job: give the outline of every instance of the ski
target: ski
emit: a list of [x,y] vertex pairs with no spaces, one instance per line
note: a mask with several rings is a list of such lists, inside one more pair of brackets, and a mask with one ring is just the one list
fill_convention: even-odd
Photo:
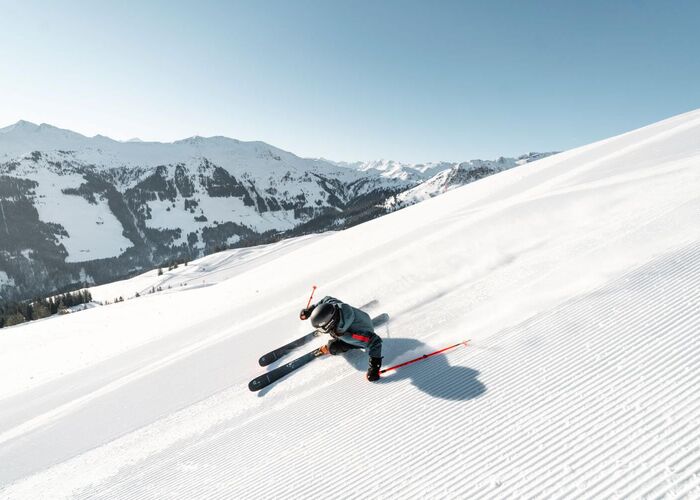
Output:
[[[294,350],[308,343],[315,338],[323,334],[323,332],[317,331],[313,331],[303,336],[265,354],[259,358],[259,366],[267,366],[280,359]],[[373,306],[377,304],[378,300],[373,300],[359,308],[361,309],[365,309]]]
[[305,354],[294,360],[268,372],[254,379],[249,382],[249,389],[252,391],[257,391],[266,387],[295,370],[308,363],[318,357],[324,355],[324,351],[320,348],[318,348]]
[[[254,392],[264,388],[315,359],[325,354],[325,351],[321,348],[317,348],[279,367],[269,371],[262,375],[253,379],[249,383],[249,389]],[[384,313],[372,319],[375,328],[385,323],[389,320],[389,315]]]
[[259,358],[259,365],[264,367],[276,361],[297,348],[302,346],[324,333],[320,331],[313,331],[285,345],[265,354]]

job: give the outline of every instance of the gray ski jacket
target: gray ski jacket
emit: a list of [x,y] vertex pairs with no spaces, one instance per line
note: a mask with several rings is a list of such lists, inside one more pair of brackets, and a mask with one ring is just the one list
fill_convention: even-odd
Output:
[[353,346],[365,349],[368,351],[370,357],[381,358],[382,344],[382,339],[374,331],[374,326],[370,316],[365,312],[359,309],[353,307],[333,297],[325,296],[317,305],[325,303],[334,304],[340,306],[340,318],[334,332],[329,333],[335,338]]

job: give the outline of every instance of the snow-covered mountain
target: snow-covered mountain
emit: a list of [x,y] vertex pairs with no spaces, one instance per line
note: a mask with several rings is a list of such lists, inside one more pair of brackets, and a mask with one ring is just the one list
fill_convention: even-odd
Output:
[[516,158],[499,157],[495,160],[483,160],[479,159],[466,162],[444,162],[408,163],[382,159],[382,160],[359,162],[334,162],[335,165],[351,168],[359,171],[376,174],[389,179],[400,179],[415,185],[419,185],[451,170],[462,169],[487,169],[492,173],[494,173],[555,154],[557,152],[538,153],[532,152]]
[[[436,174],[413,187],[400,192],[387,199],[385,205],[388,209],[393,210],[406,207],[444,193],[448,190],[456,188],[502,171],[556,154],[556,151],[546,153],[531,153],[515,158],[509,158],[501,157],[495,160],[475,160],[459,163],[442,163]],[[427,169],[422,172],[430,172],[434,169]]]
[[[0,130],[0,272],[0,300],[47,294],[80,283],[104,283],[168,261],[191,259],[225,247],[265,243],[310,232],[341,229],[387,213],[386,200],[414,186],[423,179],[374,169],[344,166],[323,160],[304,159],[261,142],[244,142],[224,137],[193,137],[171,143],[133,141],[119,142],[99,135],[91,138],[46,124],[38,125],[22,121]],[[450,167],[446,165],[412,169],[425,173]]]
[[336,165],[351,168],[359,171],[378,174],[384,178],[401,179],[415,184],[429,179],[433,176],[442,171],[452,168],[456,164],[448,162],[440,162],[420,164],[415,164],[382,159],[378,160],[361,162],[335,162]]
[[[8,499],[49,498],[505,498],[700,498],[700,435],[697,431],[700,388],[700,111],[694,111],[612,138],[501,172],[421,203],[343,231],[269,247],[223,252],[158,276],[155,272],[102,293],[107,297],[166,279],[173,288],[111,305],[0,330],[0,497]],[[247,381],[265,371],[256,362],[260,355],[309,330],[297,317],[312,284],[318,284],[317,297],[329,293],[356,305],[376,300],[371,314],[388,313],[392,319],[377,331],[383,338],[385,367],[470,338],[468,345],[405,367],[371,385],[364,377],[368,356],[358,351],[318,359],[263,392],[250,393]]]
[[169,144],[137,141],[119,142],[100,136],[90,138],[45,124],[37,125],[23,121],[0,130],[0,268],[7,277],[0,285],[0,298],[24,297],[52,291],[76,283],[104,282],[173,259],[190,259],[222,247],[265,242],[310,231],[344,227],[377,215],[367,208],[380,203],[388,196],[409,186],[405,181],[370,175],[322,161],[303,159],[262,142],[243,142],[223,137],[194,137]]

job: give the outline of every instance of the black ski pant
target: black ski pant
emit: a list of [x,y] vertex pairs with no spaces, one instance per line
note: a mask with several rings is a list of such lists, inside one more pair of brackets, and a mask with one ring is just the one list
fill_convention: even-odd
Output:
[[339,354],[355,349],[359,349],[362,347],[352,345],[335,338],[328,341],[327,345],[330,355],[335,355]]

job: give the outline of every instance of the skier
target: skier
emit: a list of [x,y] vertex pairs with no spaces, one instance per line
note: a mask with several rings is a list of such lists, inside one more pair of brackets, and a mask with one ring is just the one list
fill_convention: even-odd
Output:
[[364,348],[368,350],[369,356],[369,365],[366,377],[370,381],[377,381],[380,377],[382,340],[374,331],[374,327],[370,316],[362,310],[353,307],[333,297],[326,296],[316,304],[301,310],[300,315],[301,320],[310,319],[313,327],[329,334],[333,337],[328,343],[324,350],[332,355],[340,354],[352,349]]

